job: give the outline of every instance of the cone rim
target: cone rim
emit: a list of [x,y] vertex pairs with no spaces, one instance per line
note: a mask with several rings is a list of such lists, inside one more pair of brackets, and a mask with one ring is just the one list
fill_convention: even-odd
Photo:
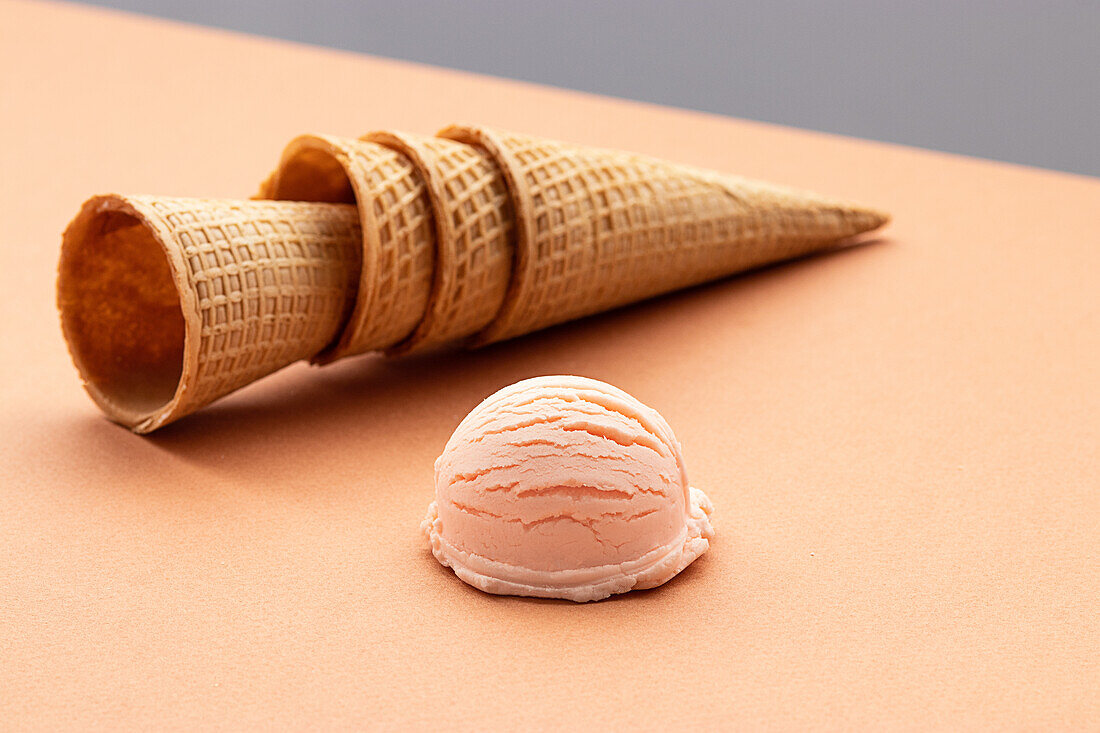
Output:
[[438,319],[440,305],[446,303],[457,282],[454,273],[454,253],[452,245],[455,238],[454,224],[446,213],[445,203],[446,195],[442,187],[434,153],[421,143],[416,135],[399,131],[380,130],[367,133],[359,140],[385,146],[408,158],[422,178],[430,205],[435,236],[432,282],[424,314],[416,328],[405,338],[385,350],[387,355],[395,356],[407,353],[431,339]]
[[294,138],[284,147],[277,167],[265,183],[263,193],[266,198],[273,198],[277,192],[280,179],[289,163],[304,150],[320,151],[328,155],[339,164],[352,189],[360,223],[362,257],[351,310],[333,342],[311,358],[310,363],[323,366],[355,352],[353,338],[370,319],[375,297],[375,287],[381,249],[379,230],[372,207],[369,203],[369,192],[364,190],[365,180],[353,173],[353,162],[339,137],[322,134],[303,134]]
[[480,148],[492,158],[501,172],[512,203],[515,222],[515,229],[512,268],[508,286],[501,306],[491,321],[482,329],[468,338],[467,345],[474,348],[495,341],[511,322],[513,314],[520,304],[534,263],[530,251],[531,242],[530,237],[535,228],[527,196],[522,194],[526,189],[515,179],[515,171],[520,168],[520,164],[506,147],[498,143],[494,132],[484,127],[454,124],[440,130],[436,136]]
[[[172,238],[171,230],[155,210],[132,198],[115,193],[94,196],[87,200],[63,233],[57,288],[57,305],[66,346],[80,376],[85,390],[108,418],[138,433],[148,433],[184,414],[185,396],[190,378],[199,368],[201,333],[201,316],[196,298],[188,284],[186,264],[181,249],[168,245]],[[85,230],[98,217],[108,213],[119,213],[134,218],[150,235],[167,261],[173,285],[179,297],[179,304],[184,325],[182,360],[178,381],[171,397],[158,407],[148,410],[133,410],[112,397],[92,379],[84,356],[76,346],[65,315],[63,274],[60,268],[69,252],[80,246]]]

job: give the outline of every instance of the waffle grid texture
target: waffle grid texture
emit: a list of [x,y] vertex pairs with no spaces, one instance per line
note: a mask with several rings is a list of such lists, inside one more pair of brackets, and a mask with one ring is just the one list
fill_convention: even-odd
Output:
[[809,194],[681,166],[625,152],[596,149],[486,128],[451,126],[439,135],[489,150],[504,174],[516,209],[517,227],[516,260],[508,295],[499,316],[475,339],[480,343],[498,341],[751,268],[834,246],[843,238],[883,223],[877,214]]
[[500,172],[490,157],[479,149],[441,138],[394,132],[375,132],[365,138],[400,152],[413,162],[426,185],[431,203],[435,228],[435,272],[428,307],[423,319],[410,337],[390,349],[389,354],[399,354],[462,339],[478,332],[490,322],[501,307],[511,274],[514,220],[509,195]]
[[[410,159],[395,150],[366,141],[329,136],[309,135],[294,139],[284,153],[280,166],[261,191],[264,198],[285,199],[289,193],[308,200],[347,201],[350,181],[352,200],[358,203],[363,238],[362,263],[355,306],[349,322],[334,347],[314,357],[315,362],[326,363],[342,357],[386,348],[408,337],[425,316],[435,265],[435,236],[430,202],[424,180]],[[317,186],[288,185],[287,176],[298,158],[322,152],[339,163],[338,182],[320,180]],[[321,170],[314,179],[332,175],[333,171]]]
[[176,416],[182,415],[296,361],[313,356],[335,339],[352,305],[353,277],[359,267],[361,234],[355,209],[348,206],[301,203],[285,204],[136,196],[128,198],[132,206],[150,221],[161,240],[178,248],[186,271],[181,274],[194,296],[192,309],[184,314],[186,324],[196,323],[198,339],[195,375],[182,381],[186,387]]
[[314,355],[336,338],[354,303],[354,278],[359,269],[361,236],[355,207],[345,205],[109,195],[89,199],[63,235],[57,296],[66,340],[89,393],[108,415],[138,432],[151,431],[291,363]]

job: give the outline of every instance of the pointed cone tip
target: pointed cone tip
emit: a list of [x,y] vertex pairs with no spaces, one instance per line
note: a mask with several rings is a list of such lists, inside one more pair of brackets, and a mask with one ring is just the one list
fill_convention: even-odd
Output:
[[868,228],[864,231],[869,231],[876,230],[888,224],[892,221],[892,216],[887,212],[877,209],[869,208],[865,210],[870,222]]

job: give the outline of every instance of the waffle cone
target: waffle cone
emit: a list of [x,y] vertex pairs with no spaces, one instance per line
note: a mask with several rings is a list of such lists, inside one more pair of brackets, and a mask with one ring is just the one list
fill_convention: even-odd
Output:
[[431,291],[424,317],[411,335],[388,350],[392,356],[471,336],[480,331],[492,321],[503,303],[511,274],[514,220],[509,197],[501,173],[492,159],[481,149],[442,138],[392,132],[374,132],[363,138],[399,152],[413,163],[425,184],[432,209],[435,237],[435,267]]
[[474,346],[502,340],[716,278],[841,245],[846,238],[880,227],[889,217],[859,205],[627,153],[589,148],[486,128],[452,126],[433,137],[378,131],[360,140],[308,135],[292,140],[255,201],[238,201],[109,195],[90,199],[65,231],[59,268],[58,300],[65,339],[88,392],[110,418],[144,434],[301,358],[320,363],[376,349],[399,354],[462,338]]
[[423,320],[431,293],[435,260],[435,243],[428,189],[415,164],[398,151],[369,142],[323,135],[303,135],[287,144],[277,169],[262,185],[259,198],[357,204],[362,232],[362,267],[358,274],[354,308],[348,323],[332,347],[314,357],[315,363],[326,363],[342,357],[390,347],[408,338]]
[[856,205],[768,184],[682,166],[629,153],[590,148],[487,128],[452,126],[440,131],[439,136],[482,148],[493,158],[504,175],[516,216],[515,258],[508,292],[497,316],[473,341],[482,344],[502,340],[702,282],[840,245],[845,238],[879,227],[889,219],[884,214]]
[[144,434],[297,360],[311,358],[332,344],[350,314],[360,265],[361,235],[355,207],[344,205],[107,195],[89,199],[64,233],[59,268],[58,299],[63,331],[71,354],[92,398],[111,419]]

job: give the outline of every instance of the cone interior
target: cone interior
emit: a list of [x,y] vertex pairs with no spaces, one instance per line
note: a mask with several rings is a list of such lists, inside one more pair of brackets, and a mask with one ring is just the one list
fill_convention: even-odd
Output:
[[281,162],[277,175],[271,180],[269,189],[264,192],[265,197],[279,200],[353,204],[357,203],[355,192],[342,164],[332,153],[324,149],[300,144],[291,148]]
[[179,294],[164,250],[151,231],[138,218],[123,211],[85,209],[66,232],[59,269],[58,295],[63,329],[75,362],[92,396],[113,419],[131,425],[171,403],[179,387],[185,351],[185,323]]

